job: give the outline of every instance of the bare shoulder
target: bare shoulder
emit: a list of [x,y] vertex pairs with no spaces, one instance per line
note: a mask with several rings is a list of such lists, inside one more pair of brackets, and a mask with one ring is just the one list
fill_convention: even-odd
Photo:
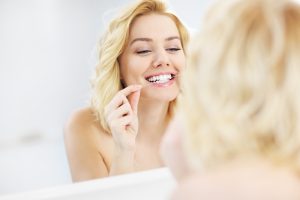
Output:
[[105,134],[90,107],[86,107],[75,111],[69,118],[64,128],[65,145],[72,176],[73,180],[76,181],[86,180],[106,176],[108,172],[103,158],[105,152],[100,151],[102,145],[100,145],[105,143],[100,136]]
[[107,135],[107,134],[101,126],[98,120],[97,119],[95,114],[91,107],[85,107],[74,111],[70,116],[65,125],[64,129],[65,135],[69,135],[71,134],[76,136],[85,135],[85,138],[88,134],[90,135],[95,134],[99,136],[100,135]]
[[[91,108],[90,107],[86,107],[77,110],[72,113],[67,122],[65,126],[65,132],[69,133],[68,132],[68,130],[80,130],[84,129],[84,130],[88,129],[92,129],[97,127],[96,117],[95,116]],[[77,132],[79,131],[74,131]]]
[[102,137],[108,134],[102,129],[100,124],[95,115],[91,107],[86,107],[77,110],[73,112],[66,123],[64,129],[64,133],[65,141],[68,145],[68,142],[74,143],[74,144],[82,146],[87,145],[88,149],[93,148],[98,149],[101,145],[101,140],[105,139],[105,137]]

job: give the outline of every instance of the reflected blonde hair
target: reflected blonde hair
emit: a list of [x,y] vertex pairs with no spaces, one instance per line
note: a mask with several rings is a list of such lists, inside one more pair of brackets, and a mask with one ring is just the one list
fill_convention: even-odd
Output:
[[[164,2],[157,0],[142,0],[144,1],[139,1],[125,9],[120,16],[112,20],[106,32],[101,39],[99,46],[100,47],[99,54],[99,61],[96,67],[94,76],[91,82],[92,84],[92,107],[104,130],[109,131],[108,126],[104,118],[104,108],[112,99],[117,92],[123,88],[120,80],[120,72],[118,60],[119,56],[123,53],[125,47],[128,41],[131,25],[136,18],[140,16],[155,13],[168,16],[173,20],[177,27],[180,35],[183,48],[185,50],[188,40],[188,34],[187,30],[181,22],[175,15],[168,11]],[[170,110],[172,110],[171,105],[170,104]]]
[[201,30],[193,40],[187,69],[183,79],[183,95],[180,102],[181,108],[186,120],[185,146],[192,164],[197,167],[213,168],[222,163],[250,155],[266,158],[273,163],[280,164],[287,164],[300,170],[300,59],[300,7],[296,2],[285,0],[227,0],[216,4],[208,13],[205,19]]

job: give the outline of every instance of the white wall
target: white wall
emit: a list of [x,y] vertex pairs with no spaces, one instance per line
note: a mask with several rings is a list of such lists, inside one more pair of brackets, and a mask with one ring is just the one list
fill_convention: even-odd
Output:
[[[0,193],[16,192],[70,182],[70,178],[63,145],[62,130],[66,119],[74,109],[86,105],[89,98],[89,79],[95,63],[95,46],[103,27],[120,6],[126,4],[130,0],[41,0],[0,0]],[[210,1],[206,0],[170,0],[169,2],[173,9],[190,28],[198,27],[198,22],[205,6]]]

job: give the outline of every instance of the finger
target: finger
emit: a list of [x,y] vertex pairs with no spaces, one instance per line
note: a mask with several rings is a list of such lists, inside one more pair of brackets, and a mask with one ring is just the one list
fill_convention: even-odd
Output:
[[138,106],[140,95],[140,90],[133,92],[132,94],[128,96],[128,100],[132,108],[134,114],[137,114],[138,110]]
[[115,110],[110,113],[107,118],[108,122],[122,117],[126,115],[130,115],[132,112],[133,114],[133,112],[129,103],[126,103],[124,104]]
[[133,116],[131,115],[127,115],[129,116],[125,116],[121,118],[115,120],[111,122],[111,128],[116,129],[120,129],[120,128],[122,129],[127,127],[131,125],[133,120]]
[[131,85],[127,87],[122,90],[121,90],[117,93],[122,94],[125,96],[127,96],[136,91],[141,90],[142,86],[140,85]]
[[130,85],[124,89],[119,91],[113,98],[106,107],[106,109],[107,111],[116,109],[117,108],[121,105],[122,105],[124,100],[126,97],[127,96],[133,92],[137,91],[141,89],[141,85]]
[[119,119],[119,122],[121,126],[127,126],[131,125],[131,124],[133,120],[133,116],[132,115],[128,115],[126,116],[125,116]]
[[106,116],[108,115],[119,107],[123,104],[124,104],[125,100],[126,99],[128,99],[123,95],[115,95],[111,101],[105,106],[104,111]]

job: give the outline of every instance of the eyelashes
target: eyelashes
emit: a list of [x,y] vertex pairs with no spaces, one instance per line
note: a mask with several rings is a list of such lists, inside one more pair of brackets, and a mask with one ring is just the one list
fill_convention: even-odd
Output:
[[169,48],[166,50],[173,52],[180,51],[182,49],[180,48]]
[[151,50],[140,50],[136,52],[136,53],[141,55],[146,54],[151,52]]
[[[145,50],[140,50],[136,51],[136,54],[141,55],[146,55],[152,52],[152,50],[151,49],[147,49]],[[169,52],[174,53],[183,49],[176,47],[173,48],[166,48],[165,50]]]

